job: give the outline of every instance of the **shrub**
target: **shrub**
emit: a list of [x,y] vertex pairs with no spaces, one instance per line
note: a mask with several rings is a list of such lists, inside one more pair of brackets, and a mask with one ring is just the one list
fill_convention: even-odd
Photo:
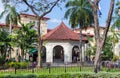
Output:
[[34,74],[20,75],[21,74],[15,75],[0,75],[0,78],[120,78],[120,74],[112,73],[114,74],[110,73],[96,73],[98,74],[92,73],[76,73],[78,74],[74,73],[70,74],[72,73],[67,73],[65,74],[51,74],[45,75],[41,75],[37,74],[39,75]]
[[19,62],[10,62],[8,63],[11,68],[17,68],[17,70],[20,66]]
[[20,66],[20,68],[27,68],[29,66],[29,62],[19,62]]
[[10,75],[0,76],[0,78],[37,78],[37,75],[33,74],[29,74],[27,75]]
[[112,60],[115,62],[116,61],[120,58],[118,57],[120,56],[114,55]]
[[27,68],[29,66],[29,62],[10,62],[8,63],[9,67],[14,68],[18,68],[16,69],[23,68]]

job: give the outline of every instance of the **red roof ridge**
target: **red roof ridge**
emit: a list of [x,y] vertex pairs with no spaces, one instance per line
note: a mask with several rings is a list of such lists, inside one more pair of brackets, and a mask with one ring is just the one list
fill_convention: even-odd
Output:
[[61,22],[61,24],[56,27],[56,28],[49,32],[49,34],[50,35],[46,34],[46,37],[50,36],[52,34],[56,32],[58,28],[63,24]]
[[[43,40],[77,40],[78,42],[79,38],[79,35],[71,30],[71,29],[64,24],[64,22],[60,22],[62,23],[56,27],[56,28],[49,32],[44,36],[43,35]],[[87,40],[84,36],[83,39],[84,41],[88,41]]]

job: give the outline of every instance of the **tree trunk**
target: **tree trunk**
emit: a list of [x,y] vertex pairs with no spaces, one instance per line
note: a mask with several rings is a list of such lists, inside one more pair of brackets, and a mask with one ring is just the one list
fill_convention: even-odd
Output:
[[80,34],[79,32],[80,38],[79,43],[80,41],[79,48],[79,52],[80,50],[79,57],[81,63],[82,65],[82,29],[80,27]]
[[22,58],[19,59],[23,61],[24,59],[24,49],[21,49],[21,56]]
[[42,19],[38,18],[38,25],[37,23],[38,27],[38,65],[37,66],[41,68],[42,66],[41,51],[42,43],[41,39],[42,41],[41,36],[41,32],[40,28],[41,24],[41,20]]
[[102,69],[100,69],[100,65],[101,59],[100,61],[102,48],[98,45],[96,51],[96,53],[94,61],[94,72],[97,73]]
[[[33,7],[35,6],[33,6],[30,4],[29,4],[27,0],[23,0],[23,1],[31,10],[37,17],[38,23],[38,67],[42,67],[42,64],[41,60],[42,62],[41,57],[41,53],[42,43],[42,39],[40,30],[40,26],[41,22],[40,22],[43,17],[52,11],[52,10],[57,4],[60,0],[58,0],[54,1],[52,5],[50,5],[52,6],[48,8],[48,10],[45,10],[40,16],[39,14],[40,12],[38,10],[38,14],[35,10],[37,9]],[[43,9],[47,9],[46,8],[43,7]],[[41,12],[42,12],[42,11],[41,10]]]
[[[11,35],[12,31],[12,23],[10,19],[10,21],[9,32]],[[9,49],[10,49],[10,60],[11,58],[11,45]],[[11,43],[11,38],[10,41]]]
[[10,21],[9,31],[10,35],[12,31],[12,24],[10,19]]

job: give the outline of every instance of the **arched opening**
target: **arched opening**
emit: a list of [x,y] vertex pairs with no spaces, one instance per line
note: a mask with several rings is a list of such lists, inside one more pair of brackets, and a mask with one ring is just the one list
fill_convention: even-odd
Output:
[[58,45],[54,47],[53,50],[53,62],[59,63],[64,62],[64,51],[62,46]]
[[43,64],[45,61],[46,63],[46,48],[47,47],[43,46],[41,52],[41,56]]
[[79,47],[78,46],[74,46],[72,49],[72,62],[75,63],[78,61],[79,61],[79,54],[80,56]]

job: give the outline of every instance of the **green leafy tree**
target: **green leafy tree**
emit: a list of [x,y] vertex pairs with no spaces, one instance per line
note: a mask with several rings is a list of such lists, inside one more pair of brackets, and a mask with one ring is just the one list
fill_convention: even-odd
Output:
[[94,17],[94,21],[95,31],[95,35],[96,47],[97,45],[96,50],[95,58],[94,67],[94,72],[96,73],[100,71],[100,65],[101,53],[106,40],[108,31],[110,27],[110,25],[112,18],[113,11],[115,2],[115,0],[111,0],[110,5],[110,6],[107,18],[105,27],[106,27],[101,37],[100,33],[101,34],[99,26],[99,14],[98,16],[99,5],[98,5],[101,0],[88,0],[91,6],[92,6]]
[[42,67],[41,56],[42,42],[41,28],[40,30],[41,26],[41,21],[45,15],[49,14],[53,9],[56,5],[57,6],[60,7],[60,3],[66,0],[57,0],[53,1],[47,0],[28,0],[30,1],[26,0],[3,0],[1,1],[5,4],[14,3],[18,6],[19,6],[20,9],[21,4],[23,6],[27,6],[21,11],[26,12],[30,11],[35,15],[36,15],[37,20],[38,24],[37,22],[38,26],[38,38],[37,36],[38,40],[38,67]]
[[116,7],[114,13],[113,19],[113,23],[112,28],[115,29],[119,30],[120,28],[120,1],[119,1],[117,2],[116,3]]
[[82,51],[82,28],[84,28],[84,27],[92,24],[93,22],[92,18],[93,20],[93,13],[90,5],[88,1],[89,0],[71,0],[73,1],[68,1],[66,4],[67,12],[66,10],[65,17],[67,19],[69,19],[69,23],[70,23],[72,28],[74,28],[79,27],[80,29],[79,28],[80,34],[79,33],[80,37],[80,42],[79,46],[80,54],[80,60],[82,63],[82,55],[81,57],[82,53],[81,55]]
[[120,2],[119,0],[116,4],[116,7],[114,12],[113,23],[110,29],[111,35],[110,33],[111,40],[113,47],[113,51],[115,51],[115,46],[117,42],[118,44],[120,35],[119,33],[120,27]]
[[37,31],[33,28],[34,24],[35,23],[28,23],[24,25],[23,23],[22,26],[20,30],[18,30],[16,37],[16,43],[18,43],[17,46],[19,46],[21,48],[22,58],[23,59],[24,59],[25,51],[26,53],[28,49],[35,47],[34,43],[37,43]]
[[103,61],[104,60],[112,60],[113,56],[113,48],[111,40],[111,38],[112,37],[108,36],[106,41],[102,52],[103,52],[101,57]]
[[66,0],[57,0],[53,1],[47,0],[28,0],[30,1],[26,0],[9,0],[5,1],[7,0],[1,0],[4,2],[2,3],[9,4],[10,2],[15,3],[17,3],[15,4],[19,6],[19,9],[21,5],[26,6],[26,8],[25,8],[21,11],[26,12],[30,11],[35,15],[36,15],[37,20],[38,24],[37,22],[38,26],[38,38],[37,36],[38,40],[38,67],[42,67],[41,56],[42,42],[41,28],[40,30],[41,26],[41,21],[45,15],[49,14],[53,9],[56,5],[57,6],[60,7],[59,2],[62,2]]
[[5,24],[9,26],[9,31],[11,34],[13,25],[18,25],[18,21],[20,20],[20,17],[15,8],[15,7],[7,4],[4,6],[4,10],[0,15],[0,19],[4,16],[6,15],[5,21],[6,20],[5,22],[7,23]]
[[[103,49],[101,55],[101,60],[104,61],[108,60],[112,60],[113,56],[113,48],[112,44],[113,46],[111,39],[112,41],[111,36],[108,36]],[[88,56],[93,56],[94,58],[96,51],[96,45],[92,46],[89,46],[91,47],[87,49],[86,54]]]
[[117,62],[115,61],[119,60],[119,56],[115,55],[114,54],[112,61]]
[[119,41],[119,37],[120,37],[119,31],[118,33],[114,28],[114,27],[113,25],[110,29],[110,33],[109,37],[110,35],[110,40],[112,44],[113,48],[113,54],[115,50],[115,48],[116,43],[120,42]]
[[6,58],[7,53],[9,55],[10,50],[12,49],[11,45],[10,36],[9,38],[9,33],[8,32],[4,30],[0,30],[0,57],[2,58]]

